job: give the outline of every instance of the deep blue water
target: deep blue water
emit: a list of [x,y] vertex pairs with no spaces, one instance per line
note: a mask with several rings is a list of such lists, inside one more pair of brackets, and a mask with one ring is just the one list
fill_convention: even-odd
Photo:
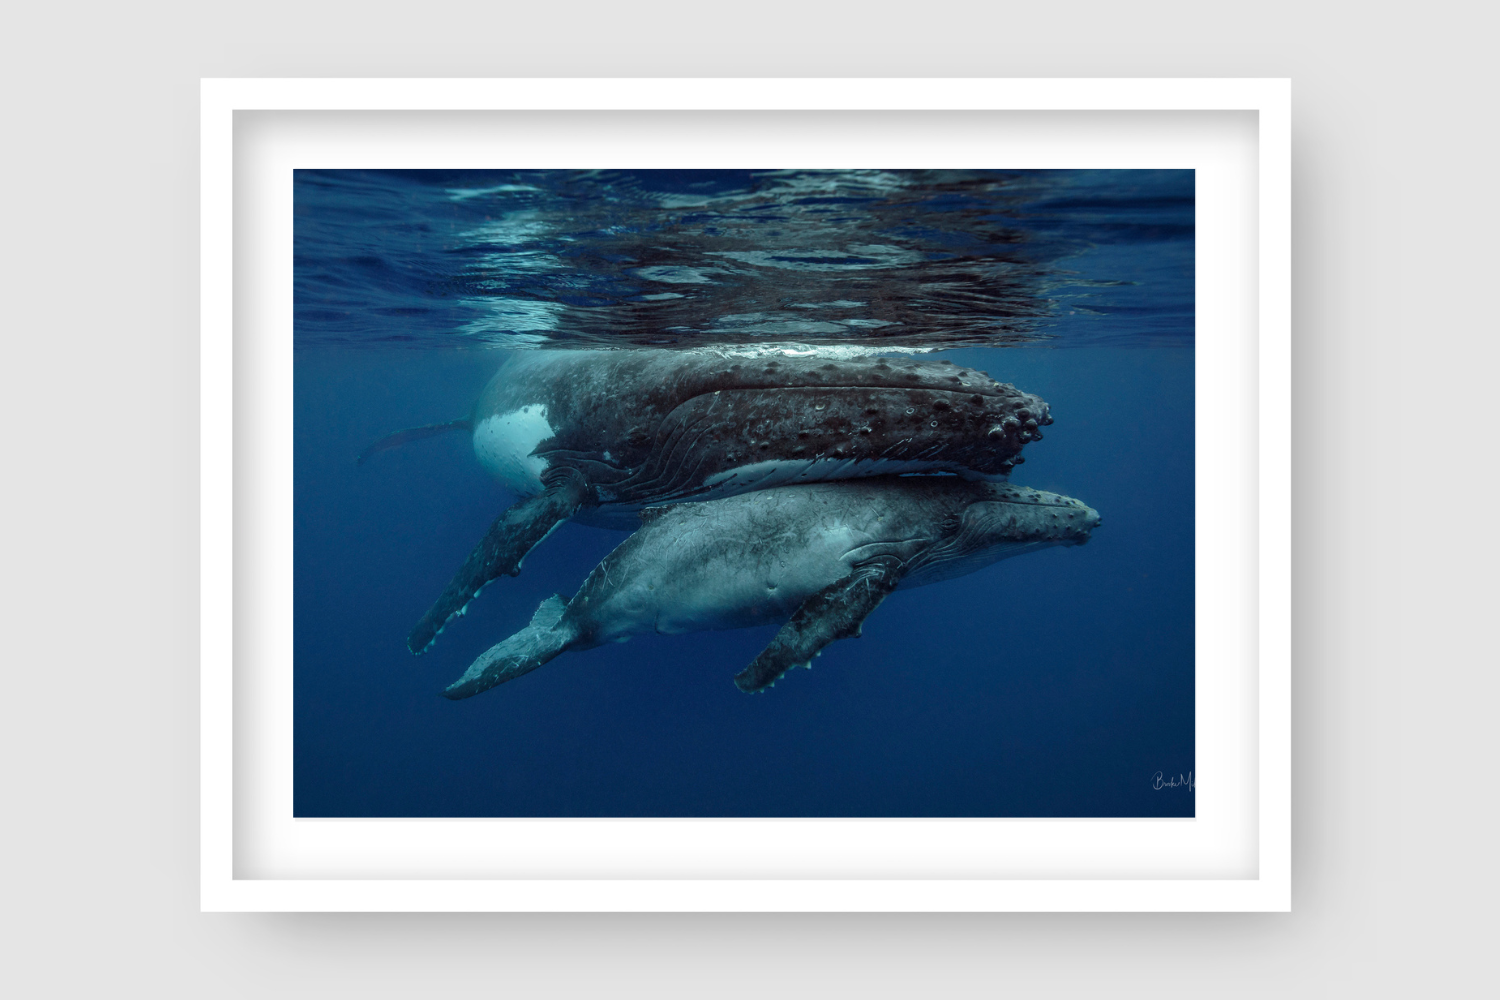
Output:
[[[1193,816],[1191,792],[1153,788],[1152,776],[1194,771],[1193,173],[1184,170],[1003,173],[376,172],[299,172],[296,179],[295,814],[308,816]],[[1056,420],[1011,480],[1084,499],[1105,519],[1089,545],[1028,554],[954,581],[894,594],[865,622],[863,638],[834,643],[809,671],[795,671],[765,695],[742,695],[730,680],[774,635],[775,628],[649,637],[567,656],[467,702],[438,695],[480,652],[524,625],[542,598],[572,591],[625,533],[566,524],[528,557],[522,576],[497,580],[422,658],[407,652],[404,637],[511,496],[484,474],[462,434],[413,443],[357,467],[352,456],[390,430],[463,416],[506,352],[542,344],[677,347],[785,343],[860,349],[929,348],[1046,398]]]

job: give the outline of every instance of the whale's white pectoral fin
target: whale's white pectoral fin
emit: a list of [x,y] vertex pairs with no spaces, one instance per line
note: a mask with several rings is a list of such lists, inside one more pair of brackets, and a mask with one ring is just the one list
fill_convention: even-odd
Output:
[[555,595],[541,603],[528,626],[480,655],[460,678],[443,692],[446,698],[455,700],[467,698],[536,669],[565,650],[576,634],[572,627],[558,627],[567,605],[560,596]]
[[811,659],[834,641],[859,635],[864,620],[900,582],[902,572],[894,560],[879,560],[857,567],[851,575],[825,588],[806,600],[753,662],[735,677],[735,684],[744,692],[764,691],[793,666],[810,666]]
[[594,502],[592,490],[576,470],[564,468],[549,474],[545,492],[514,504],[500,515],[437,600],[409,635],[408,647],[415,655],[424,652],[453,617],[459,614],[484,586],[502,575],[516,576],[528,552],[586,504]]

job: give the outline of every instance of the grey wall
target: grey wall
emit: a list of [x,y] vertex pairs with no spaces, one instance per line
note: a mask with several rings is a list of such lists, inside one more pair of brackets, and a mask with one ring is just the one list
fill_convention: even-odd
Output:
[[[1491,939],[1494,653],[1487,643],[1495,544],[1478,505],[1490,499],[1494,445],[1480,440],[1493,407],[1495,228],[1492,31],[1467,4],[1361,5],[1307,3],[827,4],[390,4],[263,1],[252,4],[27,5],[5,13],[2,387],[5,689],[0,711],[3,982],[18,995],[95,994],[138,986],[159,995],[408,995],[440,991],[728,996],[860,986],[876,994],[970,994],[1012,987],[1061,995],[1221,995],[1452,992],[1482,973],[1479,942]],[[659,75],[1292,76],[1295,106],[1295,909],[1291,915],[813,916],[634,917],[202,915],[197,912],[197,81],[200,76]]]

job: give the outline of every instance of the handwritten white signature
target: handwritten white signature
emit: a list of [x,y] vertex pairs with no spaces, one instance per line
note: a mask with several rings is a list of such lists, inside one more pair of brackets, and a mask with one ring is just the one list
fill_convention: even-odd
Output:
[[1174,777],[1164,778],[1163,771],[1157,771],[1153,777],[1152,784],[1153,789],[1158,790],[1165,788],[1181,787],[1185,786],[1191,792],[1195,791],[1195,785],[1194,772],[1190,771],[1184,776],[1180,773]]

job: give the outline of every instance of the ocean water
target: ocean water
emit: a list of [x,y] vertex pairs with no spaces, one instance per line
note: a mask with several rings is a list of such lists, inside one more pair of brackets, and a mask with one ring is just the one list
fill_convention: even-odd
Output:
[[[295,812],[297,816],[1194,816],[1193,791],[1163,782],[1194,773],[1194,179],[1191,171],[895,172],[435,172],[298,171],[295,181]],[[743,695],[730,679],[772,639],[775,627],[661,636],[571,654],[465,702],[439,695],[478,654],[526,624],[540,600],[569,595],[626,533],[567,523],[530,554],[520,577],[499,579],[419,658],[406,650],[406,635],[512,496],[482,472],[463,433],[412,442],[357,466],[352,459],[371,442],[401,428],[461,417],[508,352],[547,346],[854,353],[931,351],[1044,397],[1056,418],[1011,481],[1084,499],[1104,517],[1089,545],[1030,553],[956,580],[892,594],[865,623],[862,638],[838,642],[764,695]]]

